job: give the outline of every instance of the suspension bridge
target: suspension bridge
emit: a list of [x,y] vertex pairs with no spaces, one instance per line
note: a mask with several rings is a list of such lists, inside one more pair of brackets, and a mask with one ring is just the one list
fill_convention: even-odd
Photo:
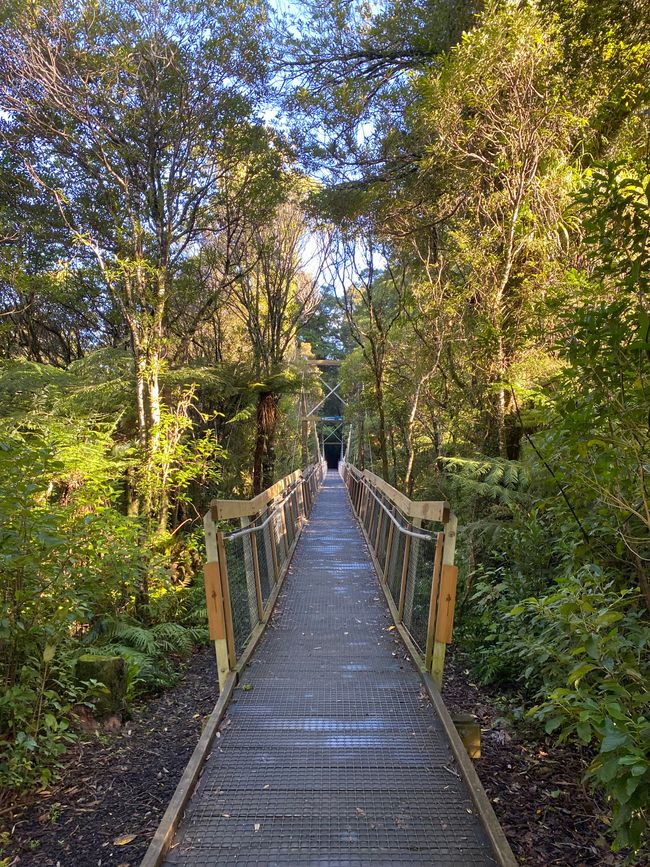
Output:
[[452,865],[517,865],[465,747],[440,696],[446,646],[451,639],[457,570],[453,563],[457,520],[446,502],[412,501],[381,479],[342,460],[336,472],[321,460],[304,471],[297,471],[250,501],[214,501],[204,520],[207,556],[205,581],[209,626],[217,657],[221,695],[140,867],[236,865],[351,867],[405,864]]

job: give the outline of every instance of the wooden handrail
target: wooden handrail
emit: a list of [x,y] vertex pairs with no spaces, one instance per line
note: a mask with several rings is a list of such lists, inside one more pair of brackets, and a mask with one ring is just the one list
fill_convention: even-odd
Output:
[[255,516],[258,514],[274,499],[297,481],[303,475],[303,471],[296,470],[250,500],[237,500],[215,499],[211,501],[210,506],[213,521]]
[[349,463],[345,465],[354,476],[364,478],[389,499],[390,499],[403,515],[410,518],[447,523],[451,512],[449,503],[445,501],[415,501],[411,500],[380,477],[367,470],[361,471]]

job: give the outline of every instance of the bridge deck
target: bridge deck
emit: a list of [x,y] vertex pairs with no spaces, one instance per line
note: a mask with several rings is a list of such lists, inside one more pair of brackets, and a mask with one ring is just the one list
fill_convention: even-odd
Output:
[[319,865],[323,867],[354,867],[405,864],[495,864],[492,853],[463,781],[456,773],[451,751],[435,712],[422,693],[419,676],[395,642],[387,609],[338,474],[329,473],[295,552],[293,564],[280,597],[273,626],[267,630],[238,689],[167,860],[167,865]]

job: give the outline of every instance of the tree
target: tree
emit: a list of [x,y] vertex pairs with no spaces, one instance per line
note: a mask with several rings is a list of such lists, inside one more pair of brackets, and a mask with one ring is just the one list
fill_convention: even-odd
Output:
[[274,162],[278,153],[268,150],[269,136],[255,119],[252,103],[264,85],[264,6],[253,2],[245,6],[187,3],[167,4],[149,0],[125,3],[106,0],[99,6],[81,6],[63,1],[52,3],[45,17],[28,7],[0,35],[0,105],[7,115],[2,126],[3,139],[20,154],[33,180],[53,198],[74,245],[71,262],[93,260],[110,299],[125,323],[134,364],[139,437],[152,473],[159,444],[163,404],[159,380],[168,351],[168,311],[178,272],[201,239],[224,233],[224,186],[251,153],[269,152]]
[[232,309],[244,324],[251,346],[253,374],[257,380],[256,432],[253,459],[253,492],[258,493],[273,483],[275,470],[275,438],[278,404],[282,391],[291,385],[291,378],[287,376],[286,363],[299,329],[315,311],[318,301],[317,281],[322,264],[322,251],[311,255],[306,248],[308,225],[299,198],[295,197],[281,204],[269,225],[258,227],[247,242],[237,252],[238,279],[233,287]]
[[339,247],[340,255],[335,261],[334,269],[339,301],[343,308],[352,340],[358,345],[371,372],[372,382],[378,415],[378,438],[383,477],[389,480],[388,439],[385,404],[385,366],[391,332],[398,321],[403,307],[403,291],[406,278],[406,268],[401,262],[389,263],[383,268],[378,264],[387,252],[377,248],[372,235],[364,237],[342,235]]

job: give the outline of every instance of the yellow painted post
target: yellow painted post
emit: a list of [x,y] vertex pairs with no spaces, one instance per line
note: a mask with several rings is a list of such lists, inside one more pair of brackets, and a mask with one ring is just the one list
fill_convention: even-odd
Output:
[[446,643],[451,643],[458,571],[454,564],[457,530],[457,517],[451,512],[447,521],[444,526],[444,542],[442,558],[442,567],[441,582],[431,670],[432,676],[441,690],[442,686],[446,649]]
[[204,577],[210,639],[214,642],[220,690],[224,688],[226,678],[231,670],[225,621],[225,616],[220,568],[216,526],[209,511],[204,517],[204,524],[206,544],[207,561],[204,567]]

